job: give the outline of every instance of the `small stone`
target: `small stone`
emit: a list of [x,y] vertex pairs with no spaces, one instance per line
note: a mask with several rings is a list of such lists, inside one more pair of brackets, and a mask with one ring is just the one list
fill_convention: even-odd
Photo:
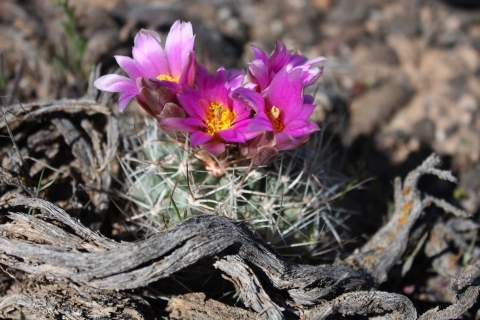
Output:
[[379,88],[371,90],[355,99],[350,106],[350,123],[348,131],[344,136],[344,143],[349,144],[360,134],[370,134],[382,123],[386,122],[393,112],[404,105],[410,98],[412,94],[412,90],[407,85],[394,83],[388,83]]

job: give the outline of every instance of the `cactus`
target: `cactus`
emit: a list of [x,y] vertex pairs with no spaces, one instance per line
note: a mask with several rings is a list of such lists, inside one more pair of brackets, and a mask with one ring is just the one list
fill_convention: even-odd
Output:
[[277,248],[293,254],[309,252],[314,255],[330,246],[333,238],[340,243],[343,230],[337,231],[338,227],[346,217],[343,213],[331,207],[331,200],[337,197],[347,180],[340,176],[336,177],[330,173],[328,157],[323,153],[326,148],[321,146],[322,134],[315,134],[308,145],[298,150],[286,152],[269,166],[256,167],[242,164],[226,166],[216,159],[224,171],[219,177],[211,173],[195,153],[195,149],[178,143],[179,139],[172,138],[163,133],[152,120],[145,120],[145,127],[128,142],[126,152],[120,159],[130,185],[126,186],[125,195],[137,205],[136,212],[128,219],[148,235],[173,226],[190,216],[202,214],[213,214],[225,216],[245,223],[258,235]]
[[138,141],[132,140],[121,162],[130,183],[126,195],[138,205],[138,211],[130,218],[151,233],[170,227],[193,215],[204,214],[222,215],[245,223],[260,236],[277,248],[282,246],[291,249],[298,245],[315,254],[320,242],[328,242],[331,236],[341,243],[341,234],[335,230],[340,223],[329,204],[344,181],[329,181],[326,171],[320,136],[311,140],[320,130],[319,125],[309,118],[315,108],[313,96],[305,93],[304,89],[314,84],[322,74],[323,67],[315,65],[325,60],[323,56],[310,59],[296,52],[289,52],[283,42],[277,41],[270,57],[258,47],[252,45],[253,57],[246,70],[227,70],[221,66],[213,74],[195,58],[194,43],[195,39],[191,23],[176,21],[171,28],[164,47],[156,31],[141,29],[134,39],[133,57],[116,56],[117,61],[128,77],[115,74],[104,75],[93,83],[100,90],[120,93],[118,109],[123,112],[131,100],[135,100],[156,122],[147,121],[143,130],[137,135]]

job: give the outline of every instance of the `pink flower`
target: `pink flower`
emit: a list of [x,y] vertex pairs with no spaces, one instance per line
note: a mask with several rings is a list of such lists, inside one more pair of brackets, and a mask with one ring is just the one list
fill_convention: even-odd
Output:
[[[248,130],[254,132],[266,130],[274,133],[273,137],[274,143],[269,142],[269,145],[277,150],[286,150],[295,149],[306,143],[310,134],[320,129],[315,122],[307,120],[314,110],[313,97],[309,95],[303,95],[304,75],[304,71],[300,68],[294,68],[289,71],[286,65],[274,75],[269,85],[261,94],[253,90],[244,87],[236,89],[232,94],[233,99],[237,101],[242,101],[250,106],[255,110],[257,114],[249,124]],[[259,142],[266,143],[264,137],[263,140],[255,139]]]
[[192,146],[204,145],[204,149],[211,154],[216,155],[223,153],[226,149],[226,143],[243,143],[259,134],[260,132],[247,131],[247,127],[252,119],[253,113],[252,108],[241,101],[235,101],[230,96],[231,92],[240,86],[243,78],[243,72],[234,70],[228,72],[223,68],[219,68],[214,76],[210,75],[204,67],[199,66],[199,72],[197,76],[197,91],[190,87],[184,87],[183,93],[178,95],[178,99],[188,116],[183,122],[184,125],[192,126],[196,128],[190,137],[190,142]]
[[292,54],[287,51],[285,44],[284,44],[278,40],[269,59],[266,54],[266,53],[256,46],[252,46],[253,56],[253,60],[249,63],[248,70],[248,75],[251,83],[246,86],[261,92],[267,88],[276,74],[284,68],[289,72],[299,69],[301,70],[302,86],[305,87],[314,83],[322,74],[323,68],[313,67],[313,65],[324,60],[324,57],[319,57],[309,60],[304,56],[299,54]]
[[[194,48],[195,37],[190,23],[175,21],[166,39],[165,48],[162,47],[160,37],[156,32],[142,29],[135,37],[132,52],[133,58],[122,56],[115,56],[116,61],[129,77],[112,74],[103,76],[96,80],[94,84],[98,89],[111,92],[121,92],[119,100],[119,109],[122,113],[132,98],[137,98],[142,106],[149,112],[154,115],[163,109],[163,105],[145,104],[152,98],[145,98],[141,91],[146,88],[155,91],[155,86],[163,86],[167,87],[166,93],[162,92],[163,98],[172,97],[185,85],[193,86],[195,81],[196,68]],[[149,79],[148,86],[143,79]]]

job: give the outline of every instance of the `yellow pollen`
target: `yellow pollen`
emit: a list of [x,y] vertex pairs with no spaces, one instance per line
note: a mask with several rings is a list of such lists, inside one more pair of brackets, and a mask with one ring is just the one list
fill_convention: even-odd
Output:
[[206,113],[206,117],[207,133],[213,136],[216,132],[230,128],[236,116],[235,112],[231,111],[223,106],[222,104],[216,103],[210,103],[209,107]]
[[272,108],[266,113],[273,126],[274,132],[277,133],[282,131],[284,127],[281,120],[281,110],[274,106],[272,106]]
[[171,81],[169,82],[174,82],[178,83],[179,79],[177,78],[172,77],[168,75],[161,75],[157,76],[157,79],[162,80]]

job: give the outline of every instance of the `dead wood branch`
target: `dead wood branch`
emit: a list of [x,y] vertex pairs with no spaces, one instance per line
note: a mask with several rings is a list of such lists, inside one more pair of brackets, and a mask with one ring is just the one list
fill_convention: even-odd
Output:
[[[8,204],[15,206],[30,206],[31,208],[42,209],[42,212],[49,218],[59,222],[72,229],[75,235],[79,237],[85,242],[99,249],[91,251],[103,251],[107,249],[112,249],[121,245],[105,237],[100,234],[89,229],[84,226],[77,220],[73,218],[60,208],[47,201],[40,199],[25,198],[20,195],[13,195],[8,201]],[[51,235],[49,230],[44,230],[46,231],[44,239],[47,239]],[[29,216],[28,221],[35,221],[40,220],[32,216]],[[39,222],[36,222],[32,224],[33,228]]]
[[[282,308],[281,308],[273,302],[263,288],[261,283],[251,268],[237,255],[229,255],[224,257],[215,263],[214,266],[221,270],[226,274],[225,278],[233,282],[237,291],[239,291],[246,306],[250,307],[261,315],[265,315],[269,319],[283,319]],[[252,295],[251,292],[256,292],[256,295]]]
[[149,310],[151,309],[148,303],[144,300],[136,296],[122,292],[108,291],[100,291],[86,287],[79,287],[72,283],[63,283],[33,282],[25,281],[21,287],[16,287],[15,291],[0,300],[0,316],[4,319],[21,319],[21,313],[28,319],[123,319],[127,320],[154,319],[153,315]]
[[398,263],[406,248],[411,229],[416,222],[427,207],[434,203],[446,212],[461,217],[467,217],[469,214],[441,200],[428,195],[424,195],[417,189],[417,184],[420,177],[426,174],[432,174],[449,181],[456,182],[456,178],[452,176],[450,172],[440,170],[435,168],[440,162],[440,158],[435,155],[431,155],[418,167],[407,175],[404,181],[403,187],[399,178],[395,178],[394,191],[395,211],[387,224],[378,231],[359,251],[348,258],[347,261],[353,264],[359,264],[374,278],[377,283],[383,283],[387,278],[387,274],[394,264]]
[[[29,180],[36,175],[46,167],[61,174],[64,183],[70,183],[72,187],[70,194],[72,198],[77,198],[77,189],[87,193],[92,215],[89,218],[89,227],[95,229],[100,227],[101,222],[110,205],[110,200],[107,193],[111,190],[112,174],[112,162],[114,161],[119,141],[118,121],[115,116],[111,115],[109,109],[93,100],[61,100],[50,102],[40,102],[23,105],[18,104],[10,107],[3,112],[4,120],[0,124],[0,129],[6,126],[10,135],[12,142],[15,146],[14,138],[22,142],[23,148],[18,150],[14,147],[16,157],[9,157],[9,162],[6,168],[2,168],[0,175],[0,181],[6,184],[20,188],[31,196],[46,198],[41,194],[37,194],[36,189],[37,181],[33,182]],[[21,155],[26,159],[35,160],[30,169],[20,170],[26,167]],[[76,199],[67,199],[69,191],[62,190],[60,197],[75,203]],[[63,170],[54,168],[60,164],[68,166]],[[56,179],[56,175],[50,175],[49,180]],[[91,90],[90,94],[94,96],[95,92]],[[76,113],[75,117],[71,117],[71,113]],[[21,176],[13,172],[22,172]],[[71,155],[77,160],[72,161]]]
[[417,317],[417,313],[412,303],[405,297],[398,294],[375,291],[361,291],[359,292],[353,292],[344,294],[330,301],[324,303],[314,309],[310,310],[305,313],[305,318],[310,319],[326,319],[332,315],[343,315],[341,316],[352,315],[381,314],[389,313],[389,315],[383,319],[394,319],[415,320]]
[[[110,109],[105,105],[103,105],[93,100],[57,100],[53,101],[36,102],[25,104],[16,104],[8,107],[5,111],[5,120],[14,128],[24,121],[27,120],[33,120],[42,115],[56,112],[75,113],[79,112],[92,113],[99,113],[107,115],[111,114]],[[5,121],[0,121],[0,129],[5,128]]]
[[[142,288],[157,280],[169,277],[180,271],[187,275],[194,270],[195,264],[202,263],[211,273],[216,267],[235,286],[243,303],[255,311],[256,316],[266,319],[282,319],[287,316],[309,319],[324,319],[347,315],[380,315],[387,319],[417,319],[416,311],[412,303],[403,295],[374,291],[376,284],[385,280],[391,267],[400,261],[407,245],[410,230],[425,208],[432,203],[458,216],[467,216],[464,212],[429,196],[421,195],[416,186],[420,175],[433,173],[453,181],[447,173],[431,168],[438,164],[439,159],[433,156],[406,178],[403,187],[397,178],[395,186],[395,201],[397,206],[391,220],[364,247],[344,261],[331,265],[315,266],[295,264],[286,260],[239,222],[213,215],[192,217],[173,228],[136,243],[117,243],[83,226],[60,208],[43,199],[34,199],[12,194],[3,200],[11,207],[23,206],[40,210],[42,215],[34,216],[10,212],[10,222],[0,227],[0,263],[33,276],[48,279],[53,286],[62,283],[75,285],[79,288],[96,288],[98,294],[109,294],[110,290],[122,290]],[[171,300],[169,309],[173,318],[219,318],[234,314],[240,319],[247,317],[252,313],[211,301],[205,301],[205,296],[187,295]],[[480,273],[480,262],[452,281],[452,290],[458,297],[451,306],[443,310],[434,309],[422,315],[420,319],[445,319],[458,317],[474,303],[478,296],[477,279]],[[36,301],[34,295],[24,297],[16,293],[0,299],[0,305],[30,301]],[[148,318],[144,313],[138,318]],[[466,247],[462,239],[461,246]]]
[[35,187],[30,184],[25,177],[21,176],[10,171],[0,166],[0,182],[7,185],[18,187],[22,190],[27,193],[31,196],[33,197],[35,194]]
[[[168,276],[193,264],[203,258],[210,258],[224,251],[236,254],[256,268],[258,273],[270,281],[271,285],[278,290],[285,290],[289,292],[293,300],[301,304],[315,304],[321,299],[333,295],[337,292],[348,292],[370,287],[367,276],[362,272],[346,264],[316,267],[291,263],[283,258],[240,223],[219,216],[200,216],[189,219],[175,227],[148,239],[135,243],[114,244],[98,234],[84,229],[78,221],[65,219],[66,212],[42,199],[17,198],[7,201],[10,206],[26,205],[46,213],[50,219],[60,220],[68,225],[75,231],[76,235],[97,246],[109,247],[109,250],[101,252],[87,252],[69,251],[55,245],[42,245],[19,239],[0,238],[0,259],[5,264],[29,273],[57,279],[70,280],[97,288],[122,290],[142,287],[154,281]],[[15,224],[6,224],[5,228],[12,228],[11,234],[19,234],[16,230],[21,221],[17,219]],[[45,239],[55,236],[46,232]]]

